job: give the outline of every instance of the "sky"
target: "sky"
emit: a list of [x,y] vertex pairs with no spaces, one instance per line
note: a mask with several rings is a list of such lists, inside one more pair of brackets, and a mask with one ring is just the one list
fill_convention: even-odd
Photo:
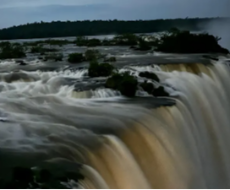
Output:
[[86,20],[84,19],[93,20],[100,19],[104,20],[111,19],[120,19],[124,20],[145,19],[174,18],[197,17],[230,17],[230,0],[0,0],[0,28],[3,28],[15,25],[44,21],[45,22],[49,22],[55,20],[59,20],[63,21],[70,20],[70,21],[77,20]]

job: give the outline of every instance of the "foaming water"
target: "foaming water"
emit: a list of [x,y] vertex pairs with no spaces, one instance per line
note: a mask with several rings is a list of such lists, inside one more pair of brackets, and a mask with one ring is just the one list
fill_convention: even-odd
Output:
[[[20,65],[20,63],[13,59],[9,59],[11,60],[0,60],[0,72],[1,72],[18,71],[24,68],[25,70],[25,66],[24,66]],[[44,63],[40,60],[36,59],[31,61],[26,62],[26,64],[29,64],[26,66],[29,70],[32,67],[37,67],[44,66]]]
[[31,72],[27,72],[27,74],[30,74],[32,76],[38,76],[41,78],[39,79],[47,78],[49,79],[53,77],[59,76],[63,77],[72,78],[76,79],[84,77],[85,73],[86,75],[88,71],[86,69],[73,71],[66,69],[68,70],[59,71],[45,72],[39,71]]
[[99,98],[112,98],[110,97],[114,98],[119,97],[121,96],[120,92],[109,89],[98,89],[96,90],[82,91],[78,92],[74,91],[72,93],[72,97],[81,99],[90,98],[96,99]]
[[17,164],[33,166],[39,162],[53,163],[59,165],[71,164],[73,169],[78,169],[76,163],[82,164],[80,171],[86,178],[79,182],[81,188],[224,188],[230,188],[230,154],[228,150],[230,146],[230,139],[228,138],[230,121],[228,114],[230,110],[230,71],[228,65],[221,63],[209,64],[211,65],[193,64],[180,64],[152,66],[131,66],[120,70],[120,72],[131,71],[133,75],[138,76],[139,72],[146,71],[155,72],[160,78],[162,82],[174,95],[171,99],[177,101],[174,106],[163,106],[152,109],[141,104],[136,105],[134,100],[130,100],[130,104],[121,104],[116,102],[126,99],[118,92],[109,89],[99,88],[95,90],[75,91],[75,82],[68,82],[74,80],[83,81],[87,70],[70,71],[72,70],[46,72],[38,71],[23,71],[8,73],[4,72],[0,74],[0,160],[1,164],[0,169],[4,171]]

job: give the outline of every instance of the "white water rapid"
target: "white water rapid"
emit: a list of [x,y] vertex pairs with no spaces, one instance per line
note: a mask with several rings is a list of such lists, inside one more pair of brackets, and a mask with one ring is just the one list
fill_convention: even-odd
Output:
[[[130,99],[128,104],[122,104],[118,101],[126,99],[117,92],[107,89],[88,90],[82,92],[74,90],[76,86],[67,84],[66,78],[73,80],[82,80],[86,71],[66,71],[60,72],[20,71],[16,73],[0,73],[0,170],[20,163],[25,165],[43,161],[61,164],[65,161],[72,163],[82,163],[81,173],[86,177],[79,182],[82,188],[230,188],[230,116],[230,68],[223,63],[217,62],[211,65],[193,64],[182,64],[135,67],[131,68],[135,76],[141,71],[152,71],[156,73],[170,92],[175,102],[175,106],[163,106],[152,108],[135,104]],[[110,100],[105,103],[101,100]]]

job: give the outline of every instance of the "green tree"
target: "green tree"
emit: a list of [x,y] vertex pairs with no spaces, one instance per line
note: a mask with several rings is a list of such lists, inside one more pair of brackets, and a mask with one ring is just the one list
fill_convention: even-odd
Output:
[[111,75],[114,69],[114,67],[110,64],[106,63],[102,63],[100,64],[96,61],[95,60],[91,62],[88,70],[88,75],[91,77],[106,77]]
[[79,63],[85,61],[85,58],[82,53],[71,53],[73,54],[69,54],[68,61],[68,62],[73,63]]
[[17,43],[13,44],[12,44],[8,42],[4,42],[0,44],[1,49],[0,52],[0,59],[6,59],[21,58],[26,57],[26,54],[25,54],[23,46]]

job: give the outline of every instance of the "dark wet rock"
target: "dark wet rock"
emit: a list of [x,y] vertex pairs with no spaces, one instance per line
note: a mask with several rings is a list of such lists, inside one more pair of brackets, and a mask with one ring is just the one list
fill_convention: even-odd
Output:
[[140,85],[144,91],[148,92],[147,93],[152,95],[156,97],[167,97],[169,96],[168,92],[166,92],[163,86],[161,86],[155,89],[154,85],[152,83],[148,83],[146,80],[145,82],[140,84]]
[[17,60],[16,63],[17,63],[22,66],[24,66],[28,64],[26,63],[22,60]]
[[[74,163],[67,160],[62,159],[56,160],[53,159],[46,162],[41,163],[37,163],[37,165],[30,167],[26,166],[28,167],[17,166],[13,168],[9,168],[7,172],[11,174],[7,177],[5,176],[1,176],[1,179],[0,188],[7,189],[43,189],[41,188],[48,189],[65,189],[72,188],[67,186],[60,182],[68,182],[69,179],[75,180],[75,182],[79,182],[77,181],[84,179],[84,177],[80,172],[81,168],[82,168],[80,164]],[[62,162],[62,167],[58,167],[56,162],[58,162],[58,163]],[[75,184],[78,185],[77,183]]]
[[[64,172],[77,172],[76,169],[79,170],[82,168],[82,164],[80,164],[76,162],[72,162],[66,159],[62,158],[54,158],[49,160],[48,160],[44,162],[39,165],[40,167],[45,168],[53,174],[57,172],[57,175],[59,175]],[[55,138],[53,135],[53,137],[49,136],[49,138]]]
[[147,83],[145,80],[145,82],[140,84],[140,85],[144,91],[148,92],[148,94],[153,94],[154,89],[154,85],[151,83]]
[[8,119],[6,118],[0,118],[0,122],[4,122],[2,123],[8,122]]
[[164,87],[162,86],[159,87],[153,91],[153,95],[156,97],[168,97],[169,95],[169,93],[165,91]]
[[16,180],[20,181],[29,182],[32,180],[33,180],[33,175],[32,171],[28,168],[19,167],[15,167],[13,173],[13,179]]
[[[169,99],[165,97],[160,98],[152,97],[132,97],[134,98],[121,99],[117,100],[115,99],[112,101],[118,103],[116,104],[120,104],[125,105],[123,104],[132,105],[136,105],[147,108],[151,109],[163,106],[172,106],[176,104],[175,100]],[[109,100],[104,100],[97,99],[99,100],[94,100],[95,102],[110,103],[112,102]]]
[[215,57],[209,56],[211,55],[203,55],[204,58],[209,59],[216,61],[220,60],[219,59]]
[[133,76],[129,75],[129,73],[125,73],[123,74],[115,74],[109,78],[106,82],[105,87],[120,91],[122,95],[129,97],[134,97],[136,93],[138,83],[136,78]]
[[139,76],[142,77],[154,80],[155,81],[160,82],[160,80],[157,75],[151,72],[143,72],[139,73]]
[[42,169],[40,172],[40,177],[39,175],[37,180],[39,183],[48,182],[50,179],[51,181],[52,175],[48,170]]
[[75,83],[75,87],[74,91],[81,92],[81,91],[85,91],[96,90],[96,89],[104,87],[104,83],[100,83],[96,84],[98,83],[87,84],[83,84],[79,82],[76,84]]

